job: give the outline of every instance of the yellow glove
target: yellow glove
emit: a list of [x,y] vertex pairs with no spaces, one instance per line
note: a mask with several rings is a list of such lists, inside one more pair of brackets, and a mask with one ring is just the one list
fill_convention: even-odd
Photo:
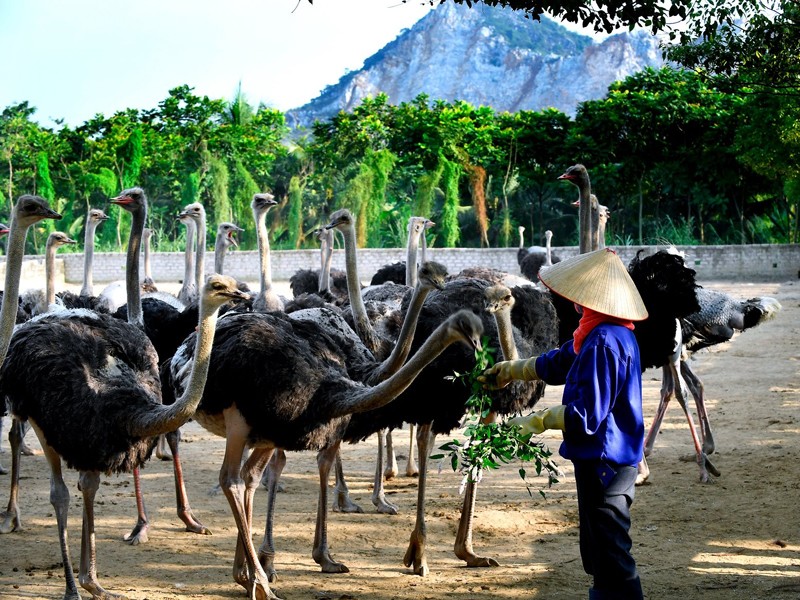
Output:
[[505,387],[514,379],[528,381],[540,379],[536,373],[535,368],[535,364],[536,356],[535,358],[499,362],[483,372],[478,378],[485,389],[499,389]]
[[560,405],[558,406],[537,411],[527,416],[521,416],[510,419],[505,423],[519,426],[524,434],[530,433],[535,434],[540,434],[549,429],[553,429],[564,430],[565,426],[564,419],[566,405]]

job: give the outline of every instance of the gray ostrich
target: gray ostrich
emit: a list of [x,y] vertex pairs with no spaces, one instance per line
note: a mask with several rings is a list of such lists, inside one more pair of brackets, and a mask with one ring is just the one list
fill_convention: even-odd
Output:
[[182,284],[177,296],[178,300],[185,306],[187,306],[197,299],[197,290],[195,282],[195,251],[194,246],[197,227],[195,221],[190,216],[182,211],[177,218],[185,227],[184,271],[184,275]]
[[[12,219],[9,228],[4,225],[2,229],[7,230],[8,237],[6,251],[6,269],[5,284],[0,312],[0,365],[5,358],[15,325],[18,321],[21,272],[24,255],[25,238],[30,227],[45,219],[61,219],[61,215],[50,209],[45,199],[37,196],[22,195],[12,209]],[[22,431],[12,427],[10,439],[12,446],[12,475],[9,506],[0,525],[0,533],[7,533],[19,527],[19,516],[16,502],[19,476],[20,446],[22,442]],[[4,402],[3,415],[7,407]],[[6,469],[0,469],[5,474]]]
[[152,451],[157,435],[174,430],[190,418],[201,398],[208,370],[218,308],[230,299],[243,296],[231,278],[213,275],[203,287],[195,356],[184,394],[171,406],[162,406],[156,353],[141,328],[138,264],[141,235],[146,215],[146,198],[141,188],[129,188],[111,201],[132,213],[132,229],[128,248],[126,278],[129,303],[129,324],[107,315],[78,310],[54,313],[26,323],[16,331],[0,374],[0,391],[7,396],[12,413],[18,418],[29,421],[37,434],[51,469],[51,501],[56,512],[66,585],[65,598],[79,598],[67,542],[67,516],[70,494],[62,476],[62,461],[79,472],[79,488],[83,493],[84,511],[79,578],[82,587],[98,599],[112,597],[97,581],[94,524],[94,501],[102,473],[129,472],[144,463]]
[[94,296],[93,279],[93,260],[95,244],[95,238],[97,227],[110,218],[100,209],[92,208],[88,212],[84,235],[84,266],[83,281],[80,293],[81,296]]
[[142,291],[145,293],[150,293],[159,292],[152,276],[151,253],[151,242],[153,231],[149,228],[144,228],[143,233],[143,239],[142,243],[143,247],[143,263],[144,275],[142,283]]
[[271,263],[271,255],[268,231],[266,225],[266,216],[270,209],[278,204],[272,194],[266,192],[254,194],[251,203],[251,207],[255,223],[259,255],[260,275],[260,291],[252,304],[255,311],[266,311],[283,310],[285,302],[275,291],[273,287]]
[[[318,459],[321,489],[318,513],[326,512],[327,475],[347,424],[353,414],[373,410],[390,402],[403,392],[425,366],[450,345],[460,340],[472,348],[480,346],[481,324],[472,314],[462,312],[452,315],[426,342],[416,354],[392,376],[373,386],[363,384],[377,364],[367,348],[334,311],[321,307],[312,318],[300,318],[280,312],[235,314],[220,320],[206,391],[194,418],[203,428],[226,438],[226,454],[220,473],[220,484],[228,500],[239,531],[233,578],[247,590],[251,598],[275,597],[269,587],[269,579],[257,557],[252,541],[252,500],[265,468],[275,449],[324,451]],[[196,338],[192,335],[171,361],[169,371],[177,393],[182,391],[187,359]],[[315,559],[322,564],[325,571],[341,572],[341,566],[329,556],[325,532],[318,521],[315,537]],[[228,390],[231,379],[241,383],[240,393],[232,396]],[[241,461],[246,447],[253,449],[243,466]]]
[[237,232],[245,231],[233,223],[227,222],[223,222],[218,225],[215,243],[215,273],[224,274],[224,262],[225,256],[229,248],[234,247],[238,247],[238,242],[235,237]]

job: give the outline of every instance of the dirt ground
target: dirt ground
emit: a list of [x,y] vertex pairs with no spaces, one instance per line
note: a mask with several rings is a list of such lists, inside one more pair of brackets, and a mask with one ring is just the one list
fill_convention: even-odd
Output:
[[[692,449],[687,423],[677,402],[671,405],[650,461],[651,484],[638,488],[632,511],[634,549],[647,599],[800,599],[800,282],[779,283],[735,284],[706,282],[707,286],[743,297],[766,295],[777,297],[784,307],[776,319],[735,337],[730,343],[698,355],[692,365],[704,383],[718,451],[712,457],[722,475],[712,484],[699,484],[696,464],[684,460]],[[559,460],[566,476],[542,498],[537,492],[530,497],[513,464],[487,474],[478,491],[474,539],[477,552],[497,558],[500,568],[466,569],[451,551],[460,512],[459,477],[446,465],[434,464],[429,477],[427,516],[430,576],[415,577],[401,562],[414,521],[417,481],[403,476],[387,483],[389,498],[402,509],[396,517],[374,513],[370,499],[375,453],[375,440],[344,448],[343,455],[353,497],[365,510],[364,514],[330,514],[329,538],[333,556],[349,566],[350,574],[323,575],[311,557],[317,489],[316,463],[312,453],[291,454],[284,474],[285,490],[279,495],[275,531],[279,579],[272,589],[286,600],[455,599],[586,599],[590,579],[582,570],[579,556],[576,495],[570,462]],[[176,515],[171,464],[154,459],[143,471],[143,484],[152,525],[149,543],[133,547],[121,541],[136,520],[132,480],[129,476],[105,478],[97,498],[98,577],[106,589],[139,600],[241,598],[245,593],[230,577],[237,530],[223,494],[211,495],[223,454],[223,442],[192,423],[185,426],[182,453],[191,503],[197,517],[214,532],[210,537],[186,533]],[[24,529],[0,537],[0,599],[62,598],[64,586],[55,520],[49,500],[48,470],[43,456],[24,457],[20,499]],[[76,569],[79,558],[81,503],[74,471],[65,475],[73,494],[69,540]],[[645,414],[651,419],[659,398],[660,371],[645,372]],[[265,492],[256,495],[256,522],[264,523]],[[0,463],[10,466],[5,418]],[[559,403],[561,389],[549,388],[542,406]],[[401,454],[407,452],[407,429],[395,433]],[[9,476],[0,476],[0,499],[8,497]],[[558,435],[544,436],[553,451],[558,448]],[[28,434],[29,443],[38,448],[34,435]]]

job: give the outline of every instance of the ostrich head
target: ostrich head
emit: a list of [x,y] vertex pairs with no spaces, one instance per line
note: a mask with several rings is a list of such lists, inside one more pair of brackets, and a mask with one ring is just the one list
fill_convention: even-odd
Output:
[[273,195],[267,192],[254,194],[251,203],[251,208],[254,213],[266,213],[269,209],[278,204]]
[[243,229],[232,223],[226,222],[218,224],[217,235],[222,237],[224,243],[226,248],[231,246],[238,247],[238,242],[235,237],[236,232],[244,231]]
[[64,245],[72,244],[76,244],[76,241],[70,238],[62,232],[55,231],[49,235],[46,243],[46,247],[51,248],[49,247],[57,248]]
[[144,190],[138,187],[124,189],[117,197],[113,198],[110,202],[119,206],[125,210],[132,213],[146,209],[147,200]]
[[0,223],[0,237],[8,234],[10,230],[8,226],[4,223]]
[[325,226],[326,231],[335,228],[341,230],[354,225],[354,220],[351,212],[347,209],[340,209],[332,214],[330,220],[329,224]]
[[432,261],[426,261],[419,267],[418,274],[418,280],[420,285],[431,289],[443,290],[445,286],[448,273],[446,267],[439,263]]
[[217,274],[212,274],[207,277],[202,293],[202,296],[210,309],[215,309],[232,300],[236,301],[249,300],[250,296],[238,289],[238,282],[233,278],[228,276]]
[[91,209],[88,214],[88,223],[93,224],[98,224],[104,221],[109,219],[109,217],[103,210],[99,209]]
[[47,201],[39,196],[27,195],[20,196],[14,209],[14,217],[20,226],[28,227],[44,219],[49,218],[59,220],[63,217],[48,207]]
[[514,307],[515,300],[510,289],[503,285],[497,284],[486,289],[485,294],[487,305],[486,309],[489,313],[493,314],[503,310],[510,310]]
[[462,309],[448,318],[445,322],[448,334],[473,349],[478,351],[482,350],[482,346],[481,337],[484,331],[482,323],[479,317],[469,310]]
[[149,243],[153,233],[151,228],[145,228],[144,227],[142,236],[145,244]]
[[562,175],[557,178],[559,180],[566,180],[578,187],[589,184],[589,179],[588,172],[584,165],[580,164],[576,164],[568,168]]
[[408,227],[408,231],[409,235],[418,236],[422,234],[426,228],[426,224],[427,220],[423,217],[413,217],[413,216],[409,218]]
[[183,218],[190,218],[198,225],[205,216],[205,208],[199,203],[193,203],[185,206],[183,210],[177,218],[183,222]]
[[436,225],[437,224],[433,221],[429,219],[425,219],[424,226],[426,230],[430,229]]

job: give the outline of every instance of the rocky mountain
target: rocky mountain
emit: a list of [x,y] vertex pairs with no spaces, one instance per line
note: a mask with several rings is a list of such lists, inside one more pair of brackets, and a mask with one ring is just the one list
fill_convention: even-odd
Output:
[[644,32],[621,33],[597,42],[589,37],[574,33],[545,17],[539,22],[526,18],[523,13],[477,3],[470,7],[450,2],[439,5],[413,26],[368,59],[360,70],[347,73],[336,84],[326,87],[319,96],[303,106],[287,112],[287,121],[291,126],[310,125],[316,119],[325,120],[340,111],[350,111],[366,97],[386,93],[392,105],[410,101],[423,92],[433,99],[451,101],[462,100],[476,106],[487,105],[498,111],[541,110],[551,106],[573,117],[579,102],[603,97],[611,83],[650,66],[659,68],[663,63],[656,38]]

